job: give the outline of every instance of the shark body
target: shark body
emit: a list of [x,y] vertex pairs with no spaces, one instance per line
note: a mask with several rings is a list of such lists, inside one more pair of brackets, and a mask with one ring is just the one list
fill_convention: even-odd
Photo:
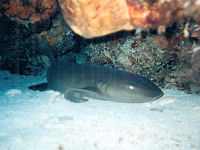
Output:
[[161,97],[163,93],[160,88],[156,86],[153,82],[144,77],[123,71],[111,69],[105,67],[93,65],[86,64],[82,64],[70,63],[66,61],[61,62],[54,62],[50,67],[47,73],[47,85],[49,89],[55,90],[64,93],[65,98],[71,101],[76,102],[80,102],[87,101],[87,98],[91,98],[110,101],[126,103],[140,103],[152,101],[157,99]]

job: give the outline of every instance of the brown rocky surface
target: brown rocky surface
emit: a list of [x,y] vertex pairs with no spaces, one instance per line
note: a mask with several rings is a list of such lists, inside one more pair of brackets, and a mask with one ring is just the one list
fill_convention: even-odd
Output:
[[158,28],[159,31],[164,32],[167,25],[174,22],[178,22],[182,24],[189,19],[193,19],[198,24],[200,24],[200,4],[199,0],[151,0],[106,0],[102,1],[96,0],[58,0],[65,19],[73,31],[82,36],[88,38],[98,37],[122,30],[128,30],[142,28]]
[[63,15],[65,19],[73,31],[80,35],[88,38],[101,36],[109,34],[117,31],[124,30],[131,30],[132,28],[129,21],[130,19],[127,9],[128,9],[127,6],[126,1],[122,0],[102,0],[104,1],[96,0],[59,0],[59,3],[63,13]]

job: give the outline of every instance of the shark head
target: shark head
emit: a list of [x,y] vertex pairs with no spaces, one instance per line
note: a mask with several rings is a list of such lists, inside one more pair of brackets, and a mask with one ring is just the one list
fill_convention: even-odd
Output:
[[108,96],[114,98],[116,102],[117,101],[119,102],[136,103],[141,103],[146,102],[153,101],[163,96],[163,93],[159,87],[157,86],[152,82],[146,78],[141,76],[136,75],[133,75],[129,76],[125,76],[127,77],[120,80],[114,81],[108,85],[105,91]]

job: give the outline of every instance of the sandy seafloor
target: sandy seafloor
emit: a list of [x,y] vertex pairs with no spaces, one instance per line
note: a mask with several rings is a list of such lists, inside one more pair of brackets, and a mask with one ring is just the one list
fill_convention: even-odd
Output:
[[43,92],[29,90],[27,86],[36,84],[45,81],[45,77],[31,77],[12,75],[7,72],[0,72],[0,150],[200,150],[200,96],[192,94],[185,94],[184,92],[175,90],[163,90],[165,95],[158,100],[151,103],[135,104],[118,103],[98,100],[90,100],[84,103],[75,103],[65,100],[62,95],[57,92],[51,90]]

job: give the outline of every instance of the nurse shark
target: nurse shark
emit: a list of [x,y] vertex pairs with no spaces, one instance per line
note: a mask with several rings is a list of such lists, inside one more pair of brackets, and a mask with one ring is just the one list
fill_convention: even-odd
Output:
[[28,87],[33,90],[41,90],[50,89],[64,93],[64,97],[68,100],[75,102],[83,102],[88,100],[88,98],[110,101],[125,103],[142,103],[146,102],[153,101],[163,96],[163,93],[159,87],[158,87],[152,82],[146,78],[138,75],[123,71],[111,69],[101,66],[86,64],[82,64],[70,63],[66,61],[54,61],[47,72],[47,83],[43,83],[39,85],[32,86]]

